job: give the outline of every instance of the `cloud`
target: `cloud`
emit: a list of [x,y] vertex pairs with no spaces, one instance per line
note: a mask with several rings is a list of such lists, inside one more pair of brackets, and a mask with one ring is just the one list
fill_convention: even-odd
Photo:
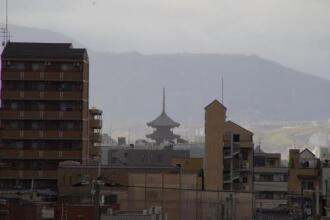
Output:
[[325,76],[330,66],[329,43],[330,27],[330,0],[324,0],[202,0],[141,0],[137,1],[125,0],[33,0],[27,1],[10,0],[10,21],[15,24],[49,29],[61,32],[77,39],[95,49],[110,51],[138,51],[148,53],[197,52],[233,53],[256,54],[272,59],[299,69]]

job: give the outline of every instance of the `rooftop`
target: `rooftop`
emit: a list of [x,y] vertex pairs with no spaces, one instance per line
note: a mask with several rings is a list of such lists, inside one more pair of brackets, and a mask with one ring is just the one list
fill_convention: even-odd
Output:
[[88,57],[86,49],[78,48],[73,48],[71,43],[42,43],[20,42],[8,42],[1,55],[2,59],[10,59],[17,60],[21,59],[42,60],[83,60],[88,61]]

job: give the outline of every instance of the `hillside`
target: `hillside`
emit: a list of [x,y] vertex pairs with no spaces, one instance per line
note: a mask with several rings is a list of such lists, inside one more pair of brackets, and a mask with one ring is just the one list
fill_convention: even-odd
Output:
[[[184,53],[180,54],[154,55],[144,55],[137,52],[117,54],[113,53],[101,53],[89,49],[90,64],[90,74],[91,104],[103,109],[106,128],[113,127],[126,127],[139,125],[141,129],[145,129],[144,124],[158,115],[161,109],[161,97],[162,87],[166,87],[167,93],[167,108],[170,116],[184,125],[203,125],[203,109],[210,101],[220,96],[220,76],[224,76],[224,102],[228,109],[229,118],[246,122],[263,121],[280,121],[325,120],[330,117],[330,103],[327,98],[330,93],[330,81],[300,72],[254,55],[197,54]],[[43,30],[19,27],[14,27],[12,31],[14,36],[14,41],[51,41],[56,42],[73,40],[60,34]],[[77,46],[82,46],[78,43],[73,43]]]

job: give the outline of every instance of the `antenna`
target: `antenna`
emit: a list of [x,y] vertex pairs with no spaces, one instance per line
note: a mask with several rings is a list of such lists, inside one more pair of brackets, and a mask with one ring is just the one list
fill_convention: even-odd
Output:
[[6,0],[5,3],[5,28],[2,28],[1,33],[2,31],[3,37],[2,35],[3,39],[2,46],[5,46],[10,40],[10,36],[11,36],[9,31],[8,20],[8,0]]
[[221,76],[221,103],[224,104],[224,79],[222,75]]
[[163,99],[162,112],[165,113],[165,103],[166,105],[165,100],[165,86],[163,89]]

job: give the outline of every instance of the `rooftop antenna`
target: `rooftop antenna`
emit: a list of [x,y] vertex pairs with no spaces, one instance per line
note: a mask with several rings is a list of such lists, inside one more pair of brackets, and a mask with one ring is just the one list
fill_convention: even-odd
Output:
[[162,112],[165,113],[165,86],[163,89],[163,99]]
[[224,79],[222,75],[221,77],[221,101],[223,105],[224,103]]
[[2,28],[1,33],[2,31],[3,37],[2,46],[5,46],[10,40],[10,36],[8,24],[8,0],[6,0],[5,3],[5,28]]

